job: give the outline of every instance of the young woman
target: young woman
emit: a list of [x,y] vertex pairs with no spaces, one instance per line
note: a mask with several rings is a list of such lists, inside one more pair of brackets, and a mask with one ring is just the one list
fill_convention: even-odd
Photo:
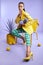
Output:
[[[19,24],[17,29],[12,31],[11,35],[12,34],[14,36],[21,38],[23,40],[23,44],[25,44],[26,41],[26,58],[24,58],[24,60],[29,59],[30,59],[31,55],[31,44],[30,39],[30,35],[32,31],[30,32],[29,30],[31,29],[27,26],[29,26],[30,23],[31,25],[31,20],[32,20],[31,16],[25,11],[24,4],[23,2],[19,2],[18,4],[18,8],[19,12],[16,18],[16,21],[15,19],[16,24]],[[18,33],[20,32],[24,32],[25,34],[25,38]],[[28,28],[29,28],[29,29],[28,30]]]

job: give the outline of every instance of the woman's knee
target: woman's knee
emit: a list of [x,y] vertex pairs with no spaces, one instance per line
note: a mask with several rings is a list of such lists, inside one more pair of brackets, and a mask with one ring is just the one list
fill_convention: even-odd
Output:
[[12,33],[10,34],[16,34],[17,32],[17,30],[12,30]]

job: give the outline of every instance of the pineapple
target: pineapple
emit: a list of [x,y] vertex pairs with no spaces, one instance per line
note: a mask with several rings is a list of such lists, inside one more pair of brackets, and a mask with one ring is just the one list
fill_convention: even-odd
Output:
[[7,43],[10,45],[16,44],[16,37],[12,35],[11,34],[13,27],[13,19],[12,21],[8,20],[6,27],[8,29],[6,29],[9,33],[9,35],[8,33],[6,37],[7,39]]

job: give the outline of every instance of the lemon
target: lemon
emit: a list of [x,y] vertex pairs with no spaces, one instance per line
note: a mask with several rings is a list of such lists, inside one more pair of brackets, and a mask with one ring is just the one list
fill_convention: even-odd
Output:
[[37,46],[40,47],[41,45],[39,42]]
[[8,47],[7,46],[6,51],[10,51],[10,47]]

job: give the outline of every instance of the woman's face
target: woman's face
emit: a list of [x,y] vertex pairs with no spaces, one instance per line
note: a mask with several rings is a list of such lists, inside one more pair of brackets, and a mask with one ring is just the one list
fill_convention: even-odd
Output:
[[18,6],[19,12],[23,10],[24,9],[24,5],[23,4],[19,4]]

